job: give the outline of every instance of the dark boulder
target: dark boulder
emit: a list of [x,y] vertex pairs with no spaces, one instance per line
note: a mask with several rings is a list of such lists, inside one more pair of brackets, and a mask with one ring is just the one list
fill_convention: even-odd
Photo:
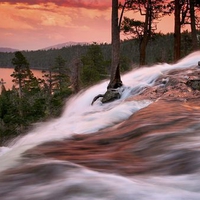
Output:
[[109,89],[111,90],[107,90],[103,97],[101,101],[103,102],[101,103],[105,103],[113,101],[117,99],[120,99],[121,95],[119,92],[119,90],[115,89],[117,90],[113,89]]
[[93,101],[92,101],[91,105],[93,105],[93,104],[98,98],[102,97],[101,102],[104,103],[112,102],[113,101],[121,98],[121,92],[120,88],[116,89],[108,89],[105,94],[100,94],[94,97]]
[[186,82],[187,86],[191,87],[193,90],[200,90],[200,79],[198,80],[189,80]]

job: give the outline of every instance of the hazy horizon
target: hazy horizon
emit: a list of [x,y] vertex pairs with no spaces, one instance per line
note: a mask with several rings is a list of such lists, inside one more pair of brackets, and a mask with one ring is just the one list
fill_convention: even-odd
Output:
[[[0,10],[1,14],[0,23],[0,27],[1,31],[0,36],[0,47],[11,48],[22,50],[36,50],[41,49],[70,41],[77,42],[85,42],[89,43],[94,42],[103,43],[101,42],[111,43],[111,1],[109,0],[102,1],[96,0],[90,0],[70,1],[66,0],[53,2],[55,1],[33,0],[29,1],[23,0],[6,0],[0,3]],[[161,19],[157,25],[157,30],[163,33],[169,33],[173,32],[173,16],[168,16]],[[125,14],[129,17],[142,20],[145,17],[130,11]],[[121,35],[122,40],[127,37],[122,34]]]

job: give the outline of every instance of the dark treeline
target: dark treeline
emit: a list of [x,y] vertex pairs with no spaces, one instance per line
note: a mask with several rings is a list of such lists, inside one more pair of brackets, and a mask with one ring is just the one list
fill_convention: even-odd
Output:
[[[199,13],[200,1],[198,0],[147,0],[143,1],[139,0],[125,0],[124,3],[119,3],[119,9],[121,9],[121,14],[119,22],[119,29],[125,33],[132,36],[140,41],[138,50],[140,53],[140,65],[148,64],[147,61],[147,52],[146,50],[149,43],[155,36],[158,31],[157,29],[157,25],[161,19],[165,16],[172,16],[174,20],[174,30],[173,35],[174,39],[173,44],[174,52],[173,50],[174,62],[180,59],[182,55],[181,54],[182,43],[181,38],[183,27],[186,26],[191,30],[191,47],[194,51],[199,49],[198,41],[197,32],[199,28]],[[144,20],[133,18],[135,17],[134,13],[138,13]],[[131,18],[124,16],[125,11],[133,14]],[[118,2],[118,0],[113,0],[113,2]]]
[[[13,79],[13,89],[7,90],[2,76],[0,82],[1,86],[0,105],[0,145],[5,143],[9,139],[22,133],[27,131],[30,125],[39,121],[43,121],[53,117],[57,117],[61,114],[64,103],[68,97],[84,88],[92,85],[104,79],[107,79],[110,72],[111,58],[111,45],[105,44],[97,44],[95,43],[91,45],[66,47],[58,50],[38,51],[27,51],[11,53],[0,53],[1,58],[0,63],[1,67],[13,67],[13,72],[11,75]],[[173,34],[156,34],[149,42],[147,48],[147,55],[146,60],[149,65],[162,62],[173,62]],[[121,45],[121,53],[120,57],[121,71],[125,72],[129,70],[133,67],[138,67],[140,62],[138,48],[139,42],[136,38],[131,40],[123,41]],[[182,32],[182,44],[181,53],[182,57],[192,52],[192,41],[190,32]],[[43,70],[43,78],[39,79],[34,76],[31,69],[38,69]]]
[[51,68],[47,71],[43,71],[43,78],[36,78],[32,72],[28,61],[24,55],[20,52],[15,52],[11,61],[11,62],[14,67],[13,72],[11,75],[13,83],[12,89],[6,90],[6,84],[1,77],[0,82],[1,86],[0,103],[0,145],[4,144],[8,140],[14,137],[27,131],[31,124],[39,121],[43,121],[53,117],[59,116],[62,111],[62,108],[66,99],[72,94],[72,89],[70,88],[70,84],[68,71],[65,65],[66,61],[60,56],[56,57],[53,63]]
[[[66,100],[73,94],[78,92],[82,89],[92,85],[104,79],[108,78],[110,62],[109,53],[105,54],[107,50],[109,52],[110,45],[100,45],[93,43],[92,45],[84,46],[75,46],[59,50],[55,50],[31,52],[25,52],[5,53],[1,55],[8,55],[10,56],[5,56],[9,63],[8,67],[12,66],[13,72],[11,75],[13,83],[12,89],[7,90],[6,84],[0,74],[0,92],[1,90],[0,99],[0,146],[8,140],[27,131],[31,125],[39,121],[44,121],[51,118],[57,117],[61,114]],[[42,69],[43,77],[41,78],[36,78],[30,69]],[[124,58],[121,62],[123,71],[128,70],[128,61]]]
[[[77,45],[75,46],[65,47],[61,49],[42,50],[34,51],[22,51],[23,55],[26,57],[30,64],[30,68],[33,69],[43,70],[47,70],[51,67],[54,62],[55,58],[59,56],[63,57],[66,61],[66,65],[70,68],[74,60],[81,59],[82,56],[85,55],[91,45]],[[174,50],[173,46],[174,42],[174,37],[172,33],[164,34],[159,33],[154,35],[149,42],[147,46],[146,53],[146,60],[147,66],[158,62],[174,62]],[[140,55],[138,49],[139,43],[139,39],[131,39],[129,40],[125,40],[121,42],[121,54],[122,60],[126,60],[126,66],[123,66],[127,69],[132,64],[137,67],[139,64]],[[184,31],[181,35],[181,58],[188,54],[192,52],[192,40],[191,35],[188,31]],[[14,56],[14,53],[6,53],[0,52],[0,67],[9,68],[13,68],[11,61]],[[110,62],[111,54],[111,44],[97,44],[101,49],[104,59]],[[197,33],[200,35],[200,32]],[[199,40],[198,45],[199,47]]]
[[[112,0],[112,44],[99,44],[95,43],[88,45],[78,45],[56,49],[32,51],[24,51],[12,53],[0,53],[0,67],[14,68],[11,75],[13,83],[13,88],[9,90],[6,89],[6,84],[0,74],[0,84],[1,88],[0,103],[0,145],[4,144],[7,140],[25,132],[33,124],[39,121],[44,121],[50,118],[60,116],[65,101],[73,94],[104,79],[110,78],[110,82],[107,89],[115,89],[122,86],[122,81],[119,72],[125,72],[134,67],[166,62],[171,63],[176,61],[194,51],[198,50],[200,46],[199,20],[198,16],[200,4],[200,0],[177,0],[173,1],[155,0],[148,0],[144,1],[134,0],[125,0],[122,5],[118,0]],[[174,33],[164,34],[157,32],[156,25],[164,15],[174,15]],[[125,16],[125,12],[132,12],[133,14],[137,12],[144,17],[143,21]],[[37,69],[43,71],[43,78],[36,78],[30,69]],[[133,39],[125,40],[120,42],[120,32]],[[187,25],[190,31],[182,31],[182,28]],[[121,11],[121,15],[117,16]]]

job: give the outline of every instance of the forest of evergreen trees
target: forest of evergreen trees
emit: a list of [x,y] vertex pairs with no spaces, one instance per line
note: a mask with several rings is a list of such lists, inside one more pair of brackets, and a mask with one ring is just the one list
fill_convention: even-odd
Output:
[[[112,63],[118,64],[114,67],[122,72],[126,72],[135,67],[146,65],[150,66],[156,63],[164,63],[162,62],[172,63],[194,51],[200,49],[200,33],[197,27],[199,27],[199,19],[195,12],[199,12],[200,0],[167,1],[159,0],[149,0],[145,1],[129,0],[124,1],[124,4],[118,4],[118,0],[112,0],[112,4],[117,6],[112,6],[112,16],[116,15],[119,8],[122,12],[129,11],[144,13],[145,19],[143,22],[125,17],[122,19],[122,14],[116,24],[116,36],[120,32],[131,35],[133,39],[120,41],[118,36],[115,41],[120,48],[120,57],[117,51],[115,58],[117,62],[113,62],[114,58],[113,53],[115,49],[109,44],[99,44],[95,43],[88,45],[78,45],[56,49],[32,51],[26,51],[11,53],[0,53],[0,67],[5,68],[12,68],[13,88],[7,90],[2,76],[0,78],[1,91],[0,98],[0,145],[4,144],[10,139],[20,134],[25,133],[35,122],[44,121],[50,118],[57,117],[62,113],[63,106],[68,98],[82,89],[108,78],[112,71]],[[167,13],[169,15],[174,14],[175,24],[175,28],[174,33],[164,34],[155,32],[154,22]],[[32,72],[32,69],[43,70],[43,78],[36,78]],[[181,32],[181,26],[190,25],[191,32],[185,31]]]
[[[23,55],[26,57],[29,62],[31,69],[48,70],[53,64],[56,57],[61,56],[66,60],[66,64],[69,68],[72,67],[75,60],[80,60],[83,55],[85,55],[91,45],[74,45],[76,46],[64,47],[61,49],[40,50],[36,51],[22,51]],[[149,42],[147,46],[146,53],[146,64],[149,65],[154,64],[158,62],[165,62],[170,63],[174,61],[174,51],[173,46],[174,42],[174,38],[172,33],[167,34],[163,34],[159,33],[154,36]],[[139,66],[139,39],[132,39],[128,40],[121,41],[121,58],[127,63],[122,65],[126,68],[132,64],[135,66]],[[182,33],[181,53],[181,57],[187,55],[192,52],[192,40],[191,35],[187,30]],[[13,68],[11,61],[15,53],[6,53],[0,52],[0,67],[7,68]],[[101,49],[104,59],[110,62],[111,60],[111,44],[97,44]],[[197,33],[200,35],[200,32]]]
[[[11,75],[13,83],[13,88],[8,90],[6,88],[6,84],[1,76],[1,84],[0,107],[0,145],[4,143],[9,139],[26,132],[30,128],[31,124],[35,123],[39,121],[44,121],[50,118],[58,117],[62,112],[63,106],[68,98],[75,93],[86,87],[90,86],[104,79],[108,78],[110,61],[109,59],[109,55],[104,56],[103,53],[102,47],[109,47],[109,45],[99,45],[95,43],[88,46],[75,46],[58,50],[54,50],[34,52],[26,52],[4,53],[1,55],[9,55],[8,64],[6,67],[13,67],[13,72]],[[31,70],[31,65],[29,60],[31,57],[37,60],[36,54],[41,60],[39,66],[46,61],[52,60],[50,65],[45,65],[45,67],[36,67],[41,70],[43,74],[42,78],[36,78]],[[128,69],[127,61],[124,59],[122,62],[122,68],[124,71]],[[42,53],[49,55],[41,59]],[[82,53],[77,56],[76,50],[80,52],[82,49]],[[75,48],[75,57],[70,57],[73,53]],[[63,55],[69,55],[68,59]],[[66,54],[65,50],[67,50],[68,54]],[[70,66],[68,61],[66,60],[70,60]]]
[[[27,131],[31,124],[39,121],[43,121],[53,117],[57,117],[61,114],[64,103],[69,96],[88,86],[90,86],[108,77],[110,69],[109,67],[111,62],[110,58],[111,54],[111,47],[107,44],[95,44],[84,46],[76,46],[68,47],[56,50],[23,52],[7,53],[1,53],[0,65],[4,67],[13,67],[13,72],[11,75],[13,79],[13,88],[10,90],[6,90],[6,84],[4,85],[1,79],[0,112],[0,145],[9,139],[22,133]],[[173,35],[169,34],[165,35],[161,34],[157,34],[149,43],[147,49],[147,59],[148,65],[160,62],[173,62]],[[125,72],[131,69],[133,66],[138,67],[139,63],[138,42],[136,39],[123,41],[121,47],[121,71]],[[187,31],[182,34],[183,45],[182,50],[182,56],[188,55],[191,51],[191,42],[190,35]],[[38,69],[43,70],[43,78],[41,79],[36,78],[30,69]]]

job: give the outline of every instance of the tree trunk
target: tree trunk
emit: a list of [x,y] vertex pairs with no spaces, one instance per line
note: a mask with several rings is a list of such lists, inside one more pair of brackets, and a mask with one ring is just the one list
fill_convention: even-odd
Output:
[[105,94],[100,94],[94,97],[94,98],[91,104],[92,105],[98,98],[102,97],[101,102],[103,103],[107,103],[115,100],[120,98],[121,97],[121,93],[116,89],[122,86],[122,83],[120,75],[120,26],[118,23],[118,0],[112,0],[112,44],[112,50],[111,70],[110,81],[107,87],[107,90]]
[[191,26],[192,42],[192,48],[193,50],[197,50],[198,48],[197,34],[195,22],[195,15],[194,4],[194,0],[190,0],[189,3],[190,1],[190,14]]
[[18,81],[19,81],[19,91],[18,92],[20,100],[22,97],[22,79],[20,77]]
[[179,0],[175,0],[175,17],[174,32],[174,61],[176,61],[180,59],[180,54],[181,38],[181,32],[180,17],[180,7]]
[[112,0],[112,34],[111,32],[112,40],[112,51],[111,70],[110,81],[107,88],[109,89],[116,88],[122,86],[122,83],[120,75],[120,28],[118,22],[118,0]]
[[147,2],[147,6],[145,18],[144,30],[144,34],[140,45],[140,66],[145,65],[146,61],[146,49],[151,32],[151,22],[152,24],[151,15],[151,0],[148,0]]
[[73,60],[72,64],[71,79],[71,86],[74,93],[78,93],[80,90],[80,67],[81,63],[79,59],[77,58]]

